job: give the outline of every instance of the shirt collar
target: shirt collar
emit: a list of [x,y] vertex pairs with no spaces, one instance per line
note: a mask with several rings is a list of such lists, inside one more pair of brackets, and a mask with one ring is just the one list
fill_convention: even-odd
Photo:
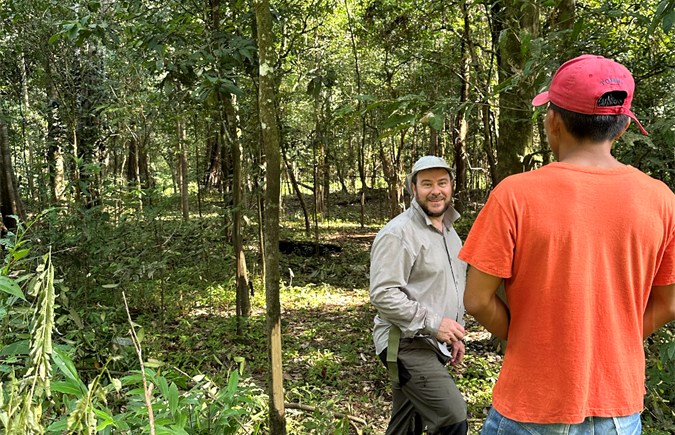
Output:
[[[461,216],[454,208],[453,206],[450,206],[445,213],[443,218],[443,222],[447,228],[452,227],[453,223],[458,220]],[[434,226],[428,215],[424,211],[418,203],[414,197],[411,202],[411,206],[424,221],[427,225]]]

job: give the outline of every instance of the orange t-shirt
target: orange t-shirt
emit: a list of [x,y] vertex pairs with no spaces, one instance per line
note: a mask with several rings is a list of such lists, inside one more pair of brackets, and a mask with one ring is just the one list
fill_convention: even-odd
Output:
[[675,196],[666,185],[629,166],[608,169],[584,167],[562,163],[552,163],[540,169],[506,178],[494,190],[478,217],[459,255],[460,259],[486,273],[503,278],[511,314],[507,348],[501,372],[493,391],[493,406],[503,415],[516,421],[540,423],[579,423],[589,416],[625,416],[641,411],[643,407],[645,359],[642,340],[643,316],[652,285],[675,284]]

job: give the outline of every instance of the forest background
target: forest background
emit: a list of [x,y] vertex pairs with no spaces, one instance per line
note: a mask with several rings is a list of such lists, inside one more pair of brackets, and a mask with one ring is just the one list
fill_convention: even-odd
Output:
[[[457,172],[453,203],[463,216],[456,226],[463,239],[491,189],[505,176],[535,169],[552,161],[543,130],[543,110],[531,108],[531,98],[549,85],[553,73],[565,60],[587,52],[618,60],[634,73],[637,89],[632,108],[650,134],[643,137],[633,125],[614,147],[616,157],[675,188],[675,98],[674,1],[504,0],[463,1],[243,0],[0,0],[0,249],[4,260],[0,267],[0,420],[3,433],[163,433],[167,434],[244,433],[383,434],[391,399],[386,373],[374,355],[370,333],[374,311],[368,302],[369,246],[378,229],[410,203],[402,181],[416,159],[425,154],[444,156]],[[647,390],[643,422],[646,433],[675,433],[675,330],[671,324],[646,340]],[[487,332],[468,316],[467,357],[452,373],[468,403],[471,433],[479,432],[499,369],[503,344],[491,342]]]

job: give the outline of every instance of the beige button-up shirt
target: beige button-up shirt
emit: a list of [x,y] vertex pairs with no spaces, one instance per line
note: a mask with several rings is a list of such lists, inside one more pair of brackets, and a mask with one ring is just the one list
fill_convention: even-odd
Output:
[[463,316],[464,312],[463,297],[466,281],[466,263],[456,258],[463,244],[452,225],[460,216],[452,206],[444,215],[442,232],[438,230],[414,199],[410,208],[389,222],[378,234],[374,241],[371,251],[370,284],[370,300],[378,311],[373,332],[377,355],[387,347],[389,330],[392,324],[399,326],[402,337],[424,336],[445,354],[451,356],[445,344],[437,341],[436,337],[442,318],[451,318],[464,326]]

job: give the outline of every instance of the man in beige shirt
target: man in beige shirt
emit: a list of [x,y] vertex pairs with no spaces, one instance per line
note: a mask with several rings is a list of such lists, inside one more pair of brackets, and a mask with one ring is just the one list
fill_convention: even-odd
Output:
[[466,404],[445,366],[449,361],[452,366],[458,364],[464,356],[463,295],[465,286],[466,264],[456,258],[462,244],[452,225],[460,216],[451,206],[453,175],[449,166],[441,157],[425,156],[418,160],[406,180],[407,189],[415,196],[410,208],[392,220],[378,233],[371,250],[370,293],[371,302],[378,310],[373,333],[377,353],[388,368],[392,383],[393,403],[392,416],[386,435],[421,434],[426,429],[430,435],[467,434]]

